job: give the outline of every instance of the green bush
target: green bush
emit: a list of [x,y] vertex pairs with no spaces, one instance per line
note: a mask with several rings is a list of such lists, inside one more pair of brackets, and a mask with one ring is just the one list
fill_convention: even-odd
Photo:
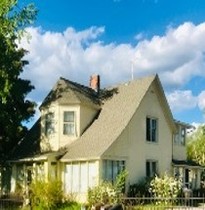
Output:
[[128,195],[128,197],[149,197],[150,195],[149,189],[150,187],[150,183],[152,179],[153,178],[143,178],[136,183],[129,186]]
[[94,205],[98,203],[104,204],[108,204],[121,203],[121,201],[125,185],[125,180],[128,173],[126,172],[128,171],[122,171],[116,178],[115,183],[113,184],[110,182],[105,181],[101,182],[98,186],[93,187],[93,188],[88,190],[88,202],[90,206]]
[[30,193],[31,205],[36,209],[46,210],[47,209],[55,209],[59,206],[62,205],[63,197],[62,185],[60,181],[52,180],[46,182],[44,181],[38,181],[32,182],[31,186],[30,187]]
[[170,200],[170,198],[172,202],[175,198],[176,199],[182,188],[182,183],[180,180],[168,175],[165,173],[164,175],[160,177],[156,176],[155,177],[150,183],[150,191],[157,201],[156,203],[159,204],[163,204],[161,203],[168,204]]

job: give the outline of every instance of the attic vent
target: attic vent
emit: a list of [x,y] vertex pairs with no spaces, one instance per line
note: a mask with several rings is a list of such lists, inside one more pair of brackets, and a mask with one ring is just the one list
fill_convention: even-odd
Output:
[[100,88],[100,76],[98,75],[92,75],[90,78],[90,88],[91,88],[97,92],[99,92]]

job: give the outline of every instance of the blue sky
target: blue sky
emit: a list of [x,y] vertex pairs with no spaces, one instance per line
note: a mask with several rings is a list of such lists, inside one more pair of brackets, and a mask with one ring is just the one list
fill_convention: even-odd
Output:
[[60,76],[88,85],[90,75],[96,73],[101,75],[102,86],[114,85],[131,79],[131,65],[133,65],[134,73],[135,78],[157,73],[161,80],[174,117],[179,120],[194,124],[203,123],[205,119],[203,112],[205,105],[205,30],[205,0],[80,0],[37,0],[33,1],[25,0],[19,0],[20,7],[29,3],[34,2],[39,12],[35,24],[27,29],[32,37],[29,43],[24,39],[20,45],[29,50],[30,53],[26,56],[30,63],[23,72],[22,77],[30,79],[36,88],[29,96],[33,100],[40,104],[43,99]]

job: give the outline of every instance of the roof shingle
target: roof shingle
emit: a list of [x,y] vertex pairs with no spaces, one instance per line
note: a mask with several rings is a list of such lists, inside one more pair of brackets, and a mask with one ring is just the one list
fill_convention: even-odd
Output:
[[112,97],[104,100],[101,111],[98,118],[93,123],[79,139],[69,145],[68,150],[64,157],[60,160],[65,161],[74,160],[78,159],[99,158],[106,150],[119,136],[125,128],[131,119],[133,115],[137,109],[147,91],[154,80],[156,76],[150,76],[123,84],[122,84],[115,88],[116,90]]

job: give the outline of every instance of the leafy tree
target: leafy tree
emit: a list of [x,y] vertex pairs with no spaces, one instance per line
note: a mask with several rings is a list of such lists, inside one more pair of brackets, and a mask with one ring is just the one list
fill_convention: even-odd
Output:
[[34,88],[31,84],[29,80],[25,80],[20,77],[24,67],[28,64],[28,61],[24,60],[24,57],[26,53],[26,50],[19,48],[17,42],[22,36],[24,32],[24,28],[30,24],[34,20],[36,16],[36,10],[34,5],[29,5],[21,9],[18,7],[17,0],[1,0],[0,3],[0,88],[0,148],[1,160],[5,159],[13,148],[24,135],[26,130],[26,126],[23,126],[23,122],[29,120],[34,114],[35,103],[31,101],[26,99],[27,94]]
[[195,132],[189,137],[187,147],[187,151],[188,159],[193,161],[197,163],[202,166],[205,166],[205,126],[200,126],[197,130],[196,132]]

